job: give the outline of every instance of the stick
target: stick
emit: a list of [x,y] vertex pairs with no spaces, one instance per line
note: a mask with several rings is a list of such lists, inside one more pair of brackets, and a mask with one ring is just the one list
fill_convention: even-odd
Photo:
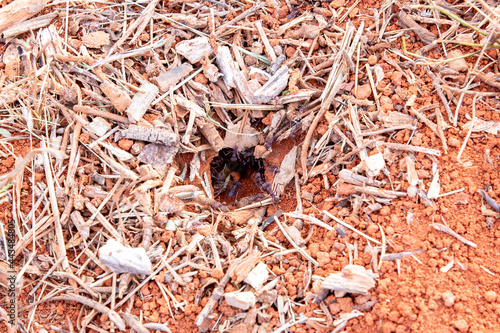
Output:
[[19,23],[35,15],[44,9],[49,0],[16,0],[0,9],[0,33],[7,29],[9,27],[16,23]]
[[445,225],[437,223],[432,223],[431,226],[432,226],[437,230],[444,232],[454,237],[463,243],[472,247],[476,248],[477,246],[478,245],[473,242],[468,240],[454,231],[452,229]]

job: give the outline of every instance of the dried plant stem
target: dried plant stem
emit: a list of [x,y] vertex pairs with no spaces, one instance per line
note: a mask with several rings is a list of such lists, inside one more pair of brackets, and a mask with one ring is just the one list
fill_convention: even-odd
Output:
[[457,161],[459,161],[460,163],[461,157],[461,156],[466,146],[471,134],[474,127],[476,118],[475,115],[476,102],[478,95],[475,95],[473,99],[472,108],[472,118],[471,125],[468,132],[466,136],[459,152],[457,156]]
[[294,248],[300,253],[317,267],[319,266],[319,263],[309,255],[300,247],[298,246],[286,231],[283,226],[279,220],[275,215],[274,219],[279,228],[283,234]]

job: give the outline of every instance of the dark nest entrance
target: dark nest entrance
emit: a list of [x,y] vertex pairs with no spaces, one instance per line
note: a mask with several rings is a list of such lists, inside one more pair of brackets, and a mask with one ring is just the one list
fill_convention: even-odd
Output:
[[228,202],[236,200],[239,198],[256,193],[260,193],[264,184],[264,177],[265,165],[263,160],[254,157],[254,148],[243,150],[225,148],[220,151],[218,155],[212,160],[211,167],[211,177],[215,198],[222,202],[224,201]]

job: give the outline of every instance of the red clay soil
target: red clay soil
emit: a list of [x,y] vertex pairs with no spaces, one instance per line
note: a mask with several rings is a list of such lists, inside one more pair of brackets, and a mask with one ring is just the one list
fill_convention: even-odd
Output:
[[[436,208],[426,206],[407,197],[393,200],[391,205],[367,216],[362,210],[356,217],[349,209],[338,206],[334,199],[338,188],[325,189],[323,177],[311,178],[301,189],[314,195],[312,202],[303,199],[304,213],[314,215],[326,222],[331,221],[320,212],[326,210],[374,238],[382,240],[379,225],[384,230],[390,253],[423,250],[423,252],[401,259],[399,267],[396,262],[384,261],[381,266],[379,280],[368,296],[349,295],[340,298],[330,295],[319,305],[309,301],[302,305],[310,274],[324,277],[339,271],[349,263],[347,245],[356,244],[358,254],[352,263],[371,269],[371,253],[365,253],[366,238],[347,230],[344,238],[335,231],[327,231],[304,223],[300,233],[308,240],[307,252],[321,264],[308,273],[309,262],[296,253],[277,258],[269,256],[263,260],[274,274],[283,277],[276,287],[278,293],[302,304],[292,306],[293,312],[326,319],[321,308],[326,307],[332,316],[358,309],[365,314],[348,321],[344,332],[500,332],[500,222],[497,218],[489,229],[480,206],[491,209],[476,191],[483,188],[495,201],[500,202],[500,138],[491,134],[473,133],[462,156],[461,163],[457,162],[457,155],[467,132],[451,128],[446,131],[449,146],[448,153],[435,158],[440,173],[441,193],[463,189],[463,191],[436,199]],[[186,286],[179,286],[174,295],[178,301],[188,301],[183,311],[175,311],[173,320],[157,283],[152,280],[141,289],[141,297],[136,297],[134,303],[123,307],[132,307],[132,314],[145,316],[154,322],[166,323],[172,332],[199,332],[194,320],[209,299],[205,296],[195,305],[195,299],[208,275],[220,279],[220,272],[205,272],[200,270]],[[82,315],[80,303],[51,302],[39,305],[35,314],[36,322],[52,333],[51,324],[68,330],[64,322],[78,323]],[[410,139],[413,145],[441,149],[441,141],[425,125],[419,124],[418,133]],[[403,175],[406,171],[405,155],[393,152],[392,162],[387,165],[393,181],[400,182],[404,192],[408,185]],[[414,109],[432,102],[440,102],[431,85],[431,80],[422,69],[414,72],[428,99],[418,99]],[[427,185],[431,180],[433,160],[423,154],[415,154],[417,172]],[[292,181],[279,203],[268,211],[268,216],[280,208],[287,212],[295,210],[295,187]],[[432,223],[445,224],[462,236],[478,245],[474,248],[432,227]],[[243,311],[228,306],[224,300],[214,307],[215,318],[225,318],[234,316]],[[500,121],[500,113],[478,102],[475,116],[487,120]],[[288,142],[273,146],[273,156],[266,161],[277,164],[295,143]],[[381,5],[376,1],[360,1],[357,10],[367,14],[365,25],[373,23],[369,16]],[[317,332],[322,330],[318,323],[308,322],[288,328],[290,332]],[[265,330],[271,332],[281,327],[277,310],[271,307],[266,310],[273,315]],[[277,239],[284,245],[288,242],[274,224],[266,229],[269,241]],[[459,117],[459,128],[468,121],[465,115],[472,112],[472,99],[466,98]],[[16,154],[25,155],[29,150],[29,139],[12,142]],[[378,59],[387,76],[382,84],[392,85],[391,77],[395,70],[383,60]],[[21,209],[28,213],[31,203],[30,185],[26,182],[21,194],[27,205]],[[161,237],[161,245],[165,246],[173,238],[172,246],[179,245],[179,238],[168,230]],[[0,174],[5,174],[13,168],[13,157],[0,160]],[[415,88],[403,78],[400,93],[410,96]],[[408,131],[393,137],[393,142],[406,143],[412,134]],[[2,203],[0,210],[2,220],[10,219],[10,205]],[[23,304],[28,305],[27,295],[33,286],[27,285],[19,297]],[[407,43],[408,51],[416,51],[422,46],[419,41]],[[103,314],[94,320],[97,325],[110,321]],[[330,173],[328,179],[331,187],[339,178]],[[394,94],[389,97],[395,106],[402,99]],[[103,271],[94,265],[88,265],[94,274],[99,274]],[[382,175],[377,179],[387,181],[387,189],[391,189],[389,177]],[[446,273],[440,270],[451,262],[455,263]],[[237,289],[229,283],[224,291],[229,292]],[[387,30],[391,31],[397,28],[393,20]],[[283,15],[288,15],[287,5],[283,2]],[[42,247],[37,249],[37,255],[42,255],[46,250]],[[68,250],[68,258],[74,259],[73,251]],[[78,259],[81,264],[88,258],[84,255]],[[440,54],[436,51],[430,57],[440,58]],[[41,327],[33,327],[33,332],[41,332]],[[498,51],[490,54],[498,60]],[[191,267],[186,267],[181,273],[189,272]],[[463,53],[472,51],[464,46]],[[163,282],[162,274],[155,278]],[[484,156],[489,149],[489,160]],[[273,25],[270,16],[267,25]],[[7,331],[1,323],[1,332]],[[104,285],[112,285],[109,279]]]

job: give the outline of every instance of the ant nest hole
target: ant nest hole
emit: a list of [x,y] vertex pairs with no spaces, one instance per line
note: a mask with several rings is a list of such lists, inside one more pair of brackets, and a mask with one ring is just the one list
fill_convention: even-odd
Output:
[[236,146],[235,149],[229,148],[222,149],[216,157],[211,161],[211,179],[214,192],[214,197],[221,202],[232,202],[244,197],[255,196],[256,201],[267,196],[276,197],[271,192],[271,187],[269,182],[265,182],[265,170],[266,164],[263,159],[258,159],[254,157],[254,148],[239,150]]

